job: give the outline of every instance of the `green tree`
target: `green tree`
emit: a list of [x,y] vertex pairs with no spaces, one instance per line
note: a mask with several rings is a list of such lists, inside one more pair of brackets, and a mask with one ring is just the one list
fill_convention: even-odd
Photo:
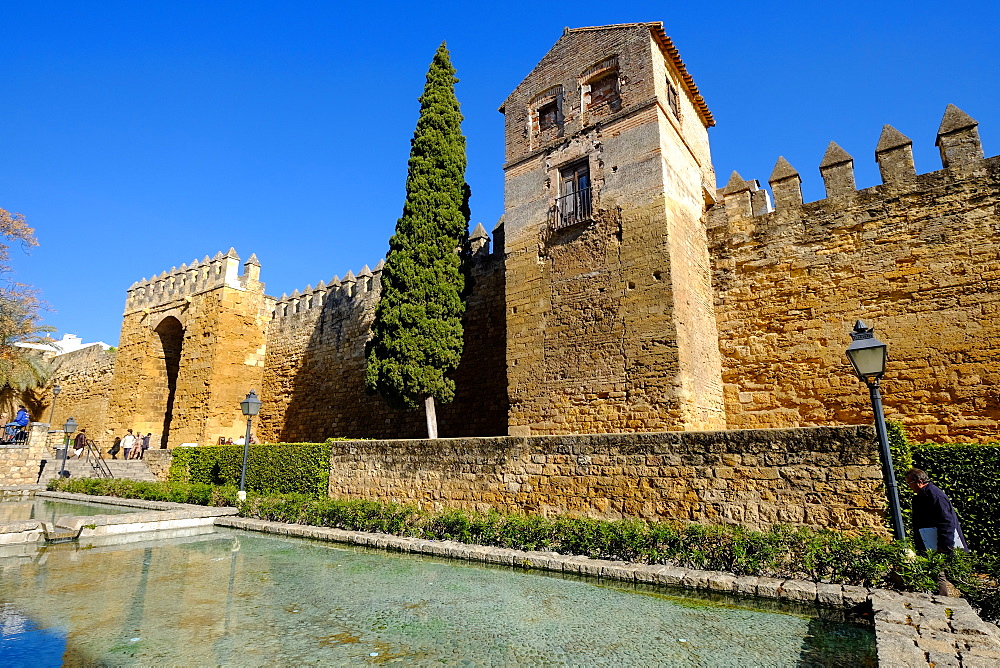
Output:
[[0,208],[0,290],[0,410],[10,413],[17,403],[24,403],[37,418],[44,405],[44,398],[36,390],[46,383],[51,372],[51,365],[38,351],[16,345],[20,343],[40,343],[45,341],[44,333],[53,331],[51,327],[41,326],[41,303],[38,299],[35,290],[28,286],[10,280],[10,244],[20,244],[25,251],[37,245],[33,229],[29,227],[21,214],[12,213]]
[[437,438],[434,402],[448,403],[454,399],[455,383],[447,375],[458,367],[462,352],[464,303],[461,295],[465,284],[458,250],[467,235],[469,190],[464,175],[466,164],[465,139],[461,132],[462,117],[454,89],[457,80],[446,46],[443,42],[433,57],[420,101],[421,111],[411,143],[404,208],[392,238],[381,277],[381,293],[372,328],[373,335],[367,346],[366,382],[369,390],[380,393],[391,407],[414,409],[423,401],[427,413],[428,437]]

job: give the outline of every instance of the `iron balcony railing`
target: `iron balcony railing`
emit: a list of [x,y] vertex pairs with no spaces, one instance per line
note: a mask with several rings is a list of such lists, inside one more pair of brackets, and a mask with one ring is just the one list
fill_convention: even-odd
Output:
[[549,226],[551,230],[557,230],[590,220],[592,216],[592,189],[588,187],[564,196],[557,198],[549,213]]

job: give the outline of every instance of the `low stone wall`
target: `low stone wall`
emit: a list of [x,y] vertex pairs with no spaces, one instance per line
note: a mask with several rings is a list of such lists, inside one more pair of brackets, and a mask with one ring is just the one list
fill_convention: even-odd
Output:
[[39,475],[39,466],[42,459],[52,459],[51,451],[47,446],[48,423],[30,423],[29,428],[29,438],[26,444],[0,445],[0,486],[9,486],[30,485],[35,483]]
[[790,429],[417,440],[347,441],[333,443],[329,495],[338,498],[367,498],[416,504],[427,509],[459,508],[549,514],[567,513],[596,518],[640,517],[655,520],[737,523],[750,528],[766,528],[777,523],[844,529],[866,527],[884,531],[884,499],[873,431],[867,427],[821,427]]
[[168,449],[148,449],[143,457],[149,470],[159,481],[167,481],[172,460],[172,450]]

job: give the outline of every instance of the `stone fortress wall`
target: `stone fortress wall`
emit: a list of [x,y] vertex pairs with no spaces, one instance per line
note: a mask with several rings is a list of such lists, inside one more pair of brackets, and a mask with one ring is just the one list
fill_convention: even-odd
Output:
[[[769,180],[775,203],[758,182],[735,175],[717,191],[706,132],[714,120],[659,23],[568,30],[502,107],[507,125],[506,206],[491,254],[481,225],[469,238],[470,292],[456,403],[438,408],[442,436],[537,435],[864,424],[872,420],[865,390],[850,372],[844,353],[853,320],[863,317],[890,346],[890,371],[885,380],[886,409],[925,440],[995,440],[1000,434],[997,355],[1000,344],[1000,240],[1000,158],[984,158],[974,120],[950,106],[937,135],[944,169],[916,175],[909,139],[887,126],[875,150],[884,185],[856,190],[851,157],[832,143],[820,167],[828,197],[803,204],[798,173],[781,158]],[[257,436],[267,440],[320,440],[329,436],[406,438],[424,435],[423,413],[392,411],[363,388],[364,348],[379,291],[380,266],[278,299],[266,297],[255,257],[240,271],[234,251],[137,283],[129,291],[106,407],[96,397],[107,382],[108,359],[66,364],[55,422],[71,414],[82,424],[169,434],[168,445],[239,436],[245,424],[237,405],[250,388],[259,388],[264,402]],[[583,164],[588,168],[593,210],[586,218],[558,219],[566,173]],[[618,102],[592,105],[586,100],[614,73]]]
[[[259,434],[263,440],[290,442],[319,440],[331,436],[362,438],[417,438],[426,436],[426,423],[423,411],[400,411],[389,408],[379,396],[365,393],[365,348],[380,292],[382,261],[372,270],[366,265],[356,276],[350,271],[343,277],[278,298],[269,327]],[[453,403],[436,406],[440,434],[445,436],[506,435],[506,390],[504,370],[503,265],[501,253],[491,253],[485,230],[479,225],[471,236],[467,253],[469,290],[465,319],[464,353],[455,375],[456,397]]]
[[730,428],[788,427],[865,421],[869,407],[867,393],[851,372],[844,353],[851,324],[857,317],[877,326],[876,335],[889,345],[889,366],[883,390],[889,418],[901,419],[915,439],[931,441],[969,441],[997,439],[1000,427],[1000,158],[984,159],[975,120],[949,104],[936,137],[944,169],[926,174],[915,173],[911,140],[887,124],[874,152],[884,184],[861,190],[855,188],[852,158],[832,141],[820,166],[828,197],[818,202],[802,203],[800,174],[780,157],[769,181],[775,200],[773,211],[759,183],[734,174],[707,216],[725,390],[727,420]]
[[107,441],[104,431],[111,391],[116,353],[114,349],[105,351],[100,345],[96,344],[78,350],[56,356],[54,360],[56,365],[55,375],[60,386],[60,393],[55,402],[54,411],[44,415],[31,416],[38,421],[48,420],[51,414],[52,429],[60,431],[68,418],[73,417],[80,427],[86,429],[89,438],[102,445]]
[[[709,259],[702,218],[706,189],[715,190],[715,175],[709,156],[707,128],[715,122],[661,26],[629,24],[599,28],[569,29],[505,101],[506,144],[504,225],[507,264],[508,372],[511,434],[525,435],[725,428],[725,418]],[[573,202],[573,191],[585,193],[582,200]]]

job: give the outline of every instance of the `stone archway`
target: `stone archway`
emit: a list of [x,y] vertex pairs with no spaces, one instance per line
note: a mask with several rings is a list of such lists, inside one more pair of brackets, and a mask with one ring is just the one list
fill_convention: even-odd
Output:
[[159,365],[156,381],[157,385],[156,394],[161,404],[163,417],[160,448],[166,449],[168,445],[178,378],[184,335],[184,327],[176,317],[168,316],[159,323],[154,330],[158,336],[159,348],[157,358]]

